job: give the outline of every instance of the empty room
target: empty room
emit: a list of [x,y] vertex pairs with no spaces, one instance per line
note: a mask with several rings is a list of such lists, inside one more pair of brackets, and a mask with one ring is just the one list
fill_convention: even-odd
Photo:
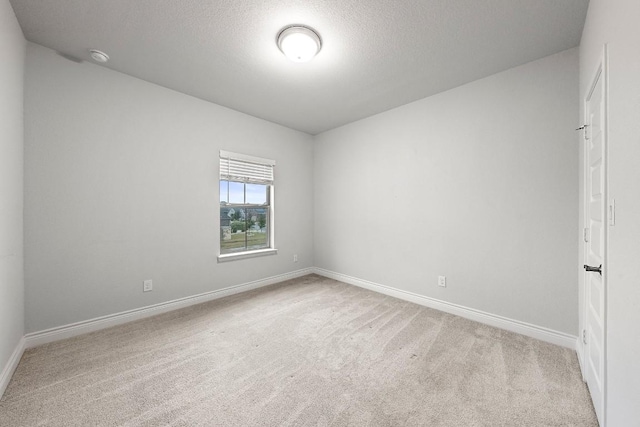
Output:
[[356,1],[88,0],[0,0],[0,426],[640,426],[640,147],[640,1],[634,0],[442,0]]

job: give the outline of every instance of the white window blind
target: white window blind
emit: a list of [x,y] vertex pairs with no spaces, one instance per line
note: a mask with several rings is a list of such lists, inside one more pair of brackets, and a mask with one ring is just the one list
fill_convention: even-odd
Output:
[[220,150],[220,179],[223,180],[258,183],[267,184],[272,184],[274,179],[274,173],[275,161],[252,156],[224,151]]

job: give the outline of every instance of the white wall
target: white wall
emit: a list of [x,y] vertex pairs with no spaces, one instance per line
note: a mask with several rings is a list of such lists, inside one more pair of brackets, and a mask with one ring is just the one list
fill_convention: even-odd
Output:
[[[25,231],[26,332],[32,332],[265,278],[312,266],[312,137],[304,134],[124,75],[93,64],[72,62],[41,46],[28,43],[25,100]],[[218,212],[218,151],[222,149],[276,159],[276,255],[217,264],[219,233]],[[154,279],[154,292],[142,293],[142,280]],[[294,253],[299,255],[299,263],[292,263]]]
[[[591,0],[580,48],[580,100],[584,100],[602,52],[604,43],[608,43],[609,71],[609,112],[608,183],[609,197],[616,200],[616,225],[609,228],[609,252],[607,268],[608,277],[607,336],[608,379],[607,383],[608,397],[606,413],[608,427],[636,425],[640,417],[640,364],[637,359],[640,352],[640,335],[637,330],[640,323],[640,86],[640,27],[637,22],[640,15],[640,2],[629,0]],[[582,249],[578,258],[582,261]]]
[[[574,130],[578,114],[578,50],[572,49],[318,135],[314,146],[315,224],[315,263],[317,267],[570,334],[578,335],[578,306],[575,232],[578,227],[578,149]],[[447,288],[437,287],[437,275],[447,275]]]
[[25,41],[10,4],[8,0],[0,0],[0,373],[2,372],[24,333],[24,291],[23,268],[23,101]]

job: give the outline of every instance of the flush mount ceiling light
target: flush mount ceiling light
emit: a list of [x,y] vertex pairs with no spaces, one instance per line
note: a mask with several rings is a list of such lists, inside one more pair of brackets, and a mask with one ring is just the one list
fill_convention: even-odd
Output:
[[277,44],[280,50],[291,60],[295,62],[305,62],[309,61],[320,51],[322,44],[320,37],[312,28],[300,25],[293,25],[284,28],[278,35],[277,40]]
[[90,49],[89,51],[92,59],[100,63],[105,63],[109,60],[109,56],[105,53],[101,51],[94,49]]

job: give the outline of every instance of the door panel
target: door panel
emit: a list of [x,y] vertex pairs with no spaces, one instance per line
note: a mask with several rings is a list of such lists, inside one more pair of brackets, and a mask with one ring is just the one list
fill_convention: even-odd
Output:
[[586,182],[585,221],[589,228],[589,238],[585,245],[585,263],[594,267],[602,265],[602,274],[595,272],[585,272],[585,331],[585,376],[599,421],[604,426],[604,401],[606,326],[605,327],[606,314],[605,310],[606,294],[606,177],[605,173],[606,159],[605,155],[606,117],[605,112],[603,67],[601,66],[586,100],[585,111],[587,119],[585,137],[586,142],[585,171]]

